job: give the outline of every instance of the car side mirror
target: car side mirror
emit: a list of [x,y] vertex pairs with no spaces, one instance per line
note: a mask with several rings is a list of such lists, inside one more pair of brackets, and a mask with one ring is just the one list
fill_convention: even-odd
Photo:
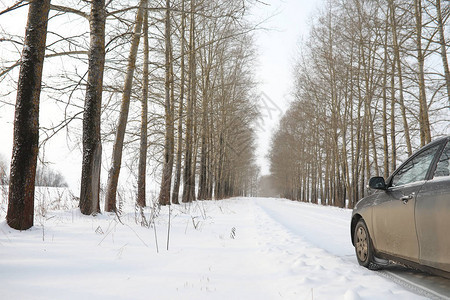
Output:
[[369,186],[371,189],[375,189],[386,190],[387,188],[385,181],[383,177],[371,177],[369,181]]

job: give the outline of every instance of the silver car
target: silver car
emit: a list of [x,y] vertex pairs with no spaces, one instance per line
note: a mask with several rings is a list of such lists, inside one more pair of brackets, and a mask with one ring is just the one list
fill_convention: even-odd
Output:
[[385,181],[383,177],[372,177],[369,182],[369,187],[377,190],[373,194],[361,199],[356,205],[352,213],[351,228],[352,243],[355,247],[356,254],[359,264],[370,269],[377,269],[391,261],[398,262],[413,267],[438,274],[450,278],[450,135],[437,140],[425,146],[409,158]]

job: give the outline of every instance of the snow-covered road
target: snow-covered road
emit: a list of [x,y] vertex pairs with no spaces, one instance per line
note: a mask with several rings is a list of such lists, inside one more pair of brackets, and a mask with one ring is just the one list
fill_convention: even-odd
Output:
[[[337,263],[340,259],[346,264],[342,266],[342,272],[333,268],[333,264],[322,265],[323,256],[315,257],[316,261],[314,265],[320,265],[324,270],[331,269],[335,273],[336,277],[344,275],[349,283],[349,288],[346,293],[356,295],[360,298],[367,299],[388,299],[392,297],[386,287],[380,286],[379,292],[374,294],[364,290],[369,290],[375,286],[368,287],[365,283],[368,275],[379,275],[391,283],[395,282],[404,288],[424,297],[434,299],[450,299],[450,280],[440,277],[427,274],[396,265],[387,267],[384,271],[372,272],[358,266],[351,241],[349,228],[350,224],[351,211],[332,207],[326,207],[277,199],[264,200],[255,199],[254,203],[265,211],[271,218],[294,236],[306,242],[310,247],[322,249],[335,258],[332,262]],[[348,274],[349,269],[355,270],[355,274]],[[276,201],[275,205],[272,201]]]
[[[112,214],[90,217],[80,215],[77,209],[66,211],[51,211],[30,230],[22,233],[11,230],[4,221],[4,212],[0,216],[0,283],[1,299],[288,299],[427,299],[409,291],[389,278],[362,268],[357,264],[350,238],[349,227],[351,211],[330,207],[325,207],[279,199],[255,198],[235,198],[221,201],[199,201],[188,205],[172,206],[169,250],[166,251],[169,214],[169,207],[163,207],[155,223],[156,229],[143,227],[136,223],[139,218],[130,207],[130,212],[121,218],[124,224],[119,223]],[[145,213],[148,220],[151,212],[149,208]]]

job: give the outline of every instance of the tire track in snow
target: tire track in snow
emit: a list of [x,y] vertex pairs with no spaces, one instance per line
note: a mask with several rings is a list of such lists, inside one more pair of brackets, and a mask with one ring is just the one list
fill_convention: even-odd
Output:
[[[410,274],[407,271],[403,272],[394,272],[386,270],[381,270],[376,272],[381,275],[380,276],[384,277],[417,294],[427,297],[428,299],[443,300],[449,300],[450,298],[449,288],[447,288],[450,281],[443,278],[437,277],[433,280],[427,284],[426,284],[417,281],[423,281],[429,280],[434,276],[422,273],[419,275]],[[445,285],[444,287],[439,287],[442,283],[443,281]],[[423,277],[419,280],[418,276]]]
[[[323,249],[333,255],[342,257],[355,255],[349,232],[351,211],[335,208],[323,207],[280,199],[255,200],[255,205],[261,209],[272,219],[281,225],[288,231],[295,235],[299,236],[316,247]],[[272,201],[276,201],[278,205],[270,205]]]
[[[337,299],[348,300],[371,299],[424,299],[423,297],[406,290],[394,283],[388,281],[375,273],[360,267],[356,262],[353,253],[353,245],[346,250],[346,246],[335,249],[331,246],[325,247],[319,241],[324,239],[332,245],[336,244],[336,237],[332,235],[338,232],[348,232],[345,220],[350,213],[340,209],[330,213],[333,209],[327,208],[323,211],[317,211],[314,206],[306,206],[301,203],[278,199],[249,199],[251,210],[256,227],[256,234],[260,251],[271,268],[273,283],[278,291],[281,298],[286,299]],[[326,238],[320,231],[327,227],[334,228]],[[329,217],[327,222],[319,222],[318,216]],[[305,237],[305,231],[309,232]]]
[[[259,199],[254,201],[255,205],[259,208],[275,223],[279,224],[294,236],[298,236],[304,240],[319,248],[323,249],[332,255],[339,257],[347,264],[361,268],[356,262],[353,247],[351,243],[349,230],[351,212],[346,213],[345,210],[335,208],[316,206],[309,204],[294,202],[288,200],[276,199]],[[450,299],[450,280],[423,273],[416,274],[408,271],[408,269],[401,271],[392,271],[388,269],[372,273],[391,281],[416,294],[431,299]],[[329,233],[330,225],[333,230],[334,235]],[[329,210],[334,210],[339,213],[334,214],[329,212]],[[290,210],[282,209],[283,206],[292,208]],[[347,243],[348,240],[349,247],[341,245]],[[273,201],[277,201],[277,205],[272,205]],[[341,232],[338,236],[335,235],[336,231]],[[293,219],[292,215],[299,215]],[[285,201],[282,205],[278,203]]]

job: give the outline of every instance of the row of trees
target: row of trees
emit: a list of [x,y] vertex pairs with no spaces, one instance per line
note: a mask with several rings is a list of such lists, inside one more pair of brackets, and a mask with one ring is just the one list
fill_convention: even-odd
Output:
[[280,193],[288,198],[343,207],[348,204],[351,208],[365,193],[365,187],[370,177],[377,175],[387,177],[397,167],[397,163],[436,136],[449,130],[450,118],[450,75],[447,57],[449,38],[445,36],[450,12],[448,1],[432,0],[380,0],[376,1],[356,0],[329,1],[313,22],[309,38],[302,45],[295,71],[295,81],[294,100],[274,136],[270,156],[272,175]]
[[[201,199],[221,198],[248,194],[255,190],[258,173],[254,156],[254,135],[252,122],[258,113],[252,100],[254,82],[251,67],[254,57],[251,34],[254,29],[245,19],[251,1],[223,0],[219,1],[181,0],[167,0],[163,2],[135,1],[109,1],[101,0],[64,2],[60,4],[48,0],[20,1],[0,13],[12,13],[21,6],[29,5],[28,20],[25,39],[5,33],[4,41],[8,41],[13,45],[24,45],[20,61],[5,61],[0,75],[3,83],[14,78],[15,67],[20,66],[15,114],[13,158],[11,164],[9,199],[7,218],[9,226],[18,229],[27,229],[33,225],[34,182],[38,152],[52,137],[65,131],[69,140],[82,141],[82,159],[80,205],[81,212],[88,215],[100,212],[100,195],[102,162],[108,169],[104,211],[117,211],[116,199],[121,168],[126,164],[136,179],[136,204],[142,207],[146,205],[147,167],[153,163],[161,174],[159,204],[164,205]],[[41,126],[41,140],[39,141],[39,106],[42,85],[44,98],[64,106],[64,113],[56,124],[48,127]],[[43,61],[61,59],[47,74],[42,72]],[[61,30],[61,18],[68,22],[70,30]],[[102,154],[112,148],[112,156]],[[82,115],[82,131],[78,130]],[[84,30],[89,23],[89,32]]]

